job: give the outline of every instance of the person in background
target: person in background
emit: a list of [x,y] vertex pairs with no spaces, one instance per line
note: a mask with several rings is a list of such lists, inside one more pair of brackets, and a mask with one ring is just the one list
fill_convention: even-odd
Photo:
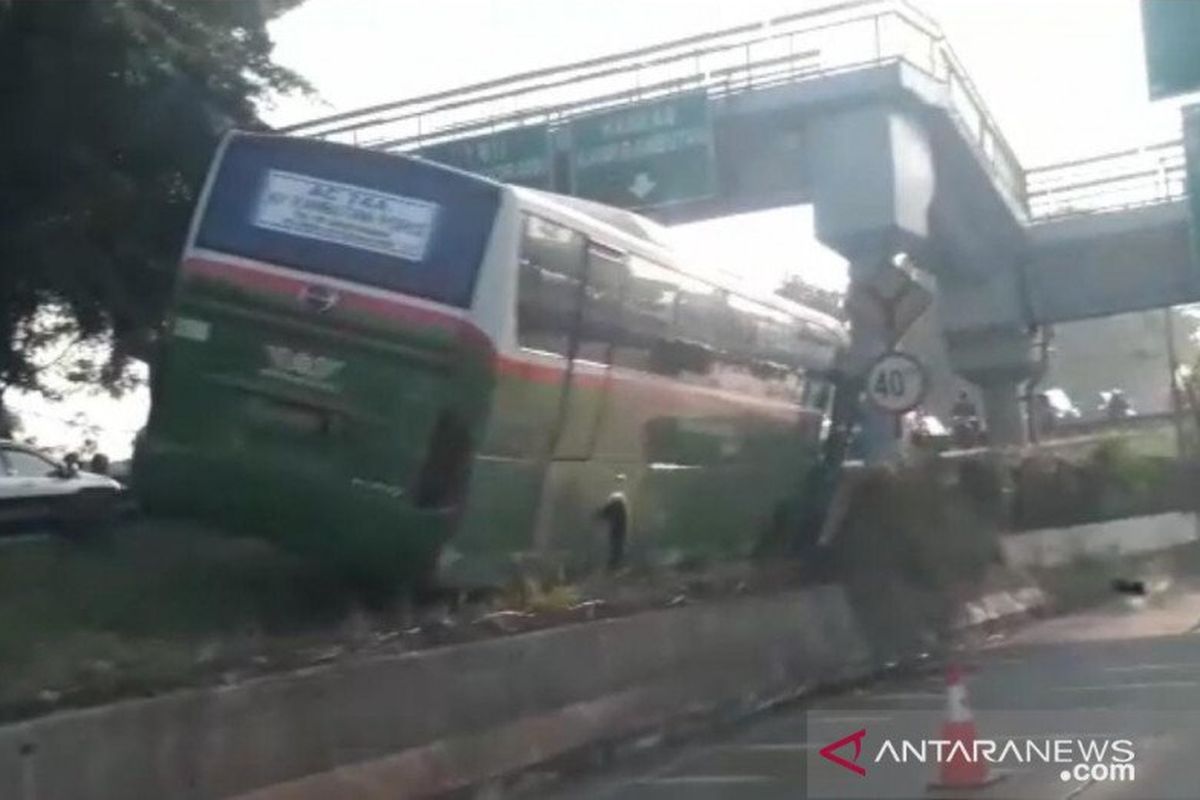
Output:
[[1114,421],[1126,418],[1131,412],[1131,406],[1121,390],[1115,389],[1110,393],[1105,406],[1105,414],[1108,419]]
[[966,390],[961,390],[951,409],[953,440],[956,446],[961,448],[977,446],[982,442],[983,436],[977,407]]
[[978,412],[976,405],[970,398],[967,390],[960,390],[958,397],[952,407],[951,412],[953,418],[958,419],[977,418]]

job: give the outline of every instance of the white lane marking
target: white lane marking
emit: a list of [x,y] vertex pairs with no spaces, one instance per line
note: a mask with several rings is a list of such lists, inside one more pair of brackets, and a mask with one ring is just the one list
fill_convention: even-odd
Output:
[[1200,663],[1194,662],[1188,663],[1139,664],[1126,666],[1116,666],[1104,668],[1106,672],[1112,672],[1117,673],[1161,670],[1165,671],[1185,669],[1200,669]]
[[1095,779],[1090,779],[1085,782],[1079,784],[1062,796],[1061,800],[1073,800],[1096,783]]
[[30,532],[32,533],[15,534],[11,534],[0,536],[0,547],[11,546],[18,546],[26,544],[52,541],[56,538],[54,533],[49,532]]
[[893,693],[869,694],[867,696],[874,700],[917,700],[936,699],[941,700],[945,699],[945,692],[895,692]]
[[757,784],[774,782],[777,780],[771,776],[757,775],[685,775],[681,776],[669,776],[648,778],[634,781],[638,784],[671,785],[704,784],[715,785],[730,784]]
[[1200,686],[1200,682],[1194,681],[1161,681],[1157,682],[1148,682],[1100,685],[1055,687],[1054,691],[1115,691],[1137,689],[1164,688],[1192,688]]

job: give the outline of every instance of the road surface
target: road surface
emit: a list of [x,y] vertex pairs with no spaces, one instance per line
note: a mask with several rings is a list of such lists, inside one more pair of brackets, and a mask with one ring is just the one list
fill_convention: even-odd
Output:
[[[928,784],[939,775],[935,764],[873,762],[884,738],[940,739],[947,708],[946,680],[940,670],[924,676],[894,680],[769,715],[718,739],[699,742],[659,754],[651,763],[590,776],[539,795],[554,800],[675,800],[879,797],[1051,798],[1055,800],[1125,800],[1155,798],[1189,800],[1200,797],[1200,591],[1177,589],[1149,599],[1118,599],[1098,610],[1037,623],[964,656],[970,705],[979,739],[1044,743],[1129,740],[1134,775],[1069,778],[1062,773],[1081,759],[1039,763],[1036,751],[1026,762],[991,769],[988,776],[1004,778],[993,785],[969,792],[932,790]],[[859,730],[866,730],[860,763],[870,773],[863,777],[820,757],[819,749]],[[835,751],[848,759],[853,755],[853,743]],[[1105,764],[1118,763],[1111,750]]]

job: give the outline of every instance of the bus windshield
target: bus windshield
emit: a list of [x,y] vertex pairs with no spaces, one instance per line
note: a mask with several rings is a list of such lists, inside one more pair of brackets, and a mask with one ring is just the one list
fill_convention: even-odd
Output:
[[469,307],[475,282],[499,203],[499,184],[410,158],[318,141],[242,134],[231,137],[218,164],[194,243],[198,247],[281,266],[387,289],[457,307]]

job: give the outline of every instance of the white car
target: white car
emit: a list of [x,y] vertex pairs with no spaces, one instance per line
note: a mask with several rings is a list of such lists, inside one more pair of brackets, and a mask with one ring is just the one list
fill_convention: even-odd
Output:
[[67,532],[77,531],[81,525],[108,521],[116,512],[124,491],[122,485],[109,477],[79,470],[55,460],[31,447],[0,440],[0,531],[11,531],[48,523],[63,526]]

